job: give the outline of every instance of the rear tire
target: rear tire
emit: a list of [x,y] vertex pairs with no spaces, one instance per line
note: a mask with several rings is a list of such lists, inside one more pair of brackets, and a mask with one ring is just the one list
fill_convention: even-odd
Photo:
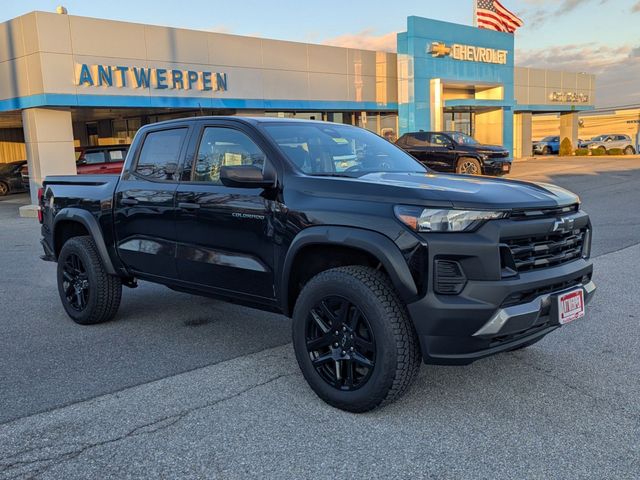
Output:
[[456,173],[460,174],[477,175],[482,175],[482,170],[480,162],[476,159],[472,158],[460,158],[457,163],[456,168]]
[[9,187],[6,183],[2,182],[0,182],[0,197],[5,196],[9,194]]
[[120,278],[108,274],[103,265],[94,242],[90,236],[78,236],[70,239],[64,244],[58,257],[57,276],[59,294],[64,308],[70,318],[79,324],[86,325],[102,323],[111,320],[116,314],[120,304],[122,287]]
[[634,148],[631,146],[627,146],[624,150],[624,154],[627,155],[632,155],[636,153]]
[[359,413],[393,402],[407,391],[417,376],[421,362],[418,338],[405,306],[399,298],[387,276],[372,268],[361,266],[350,266],[331,269],[318,274],[307,283],[298,297],[293,314],[292,338],[297,360],[304,376],[313,391],[325,402],[339,409]]

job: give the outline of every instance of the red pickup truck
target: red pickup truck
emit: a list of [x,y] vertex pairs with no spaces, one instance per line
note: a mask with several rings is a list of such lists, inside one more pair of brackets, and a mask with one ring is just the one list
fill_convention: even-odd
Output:
[[[75,147],[76,157],[77,174],[120,174],[130,145],[113,145],[111,146],[81,147]],[[21,170],[22,185],[25,189],[29,189],[29,173],[26,163]]]

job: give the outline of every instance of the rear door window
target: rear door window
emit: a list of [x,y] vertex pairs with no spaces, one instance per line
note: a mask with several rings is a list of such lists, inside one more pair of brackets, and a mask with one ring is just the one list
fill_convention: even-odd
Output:
[[108,153],[109,161],[112,162],[116,162],[123,161],[125,157],[126,153],[126,150],[109,150]]
[[150,132],[146,136],[135,167],[135,174],[151,181],[177,181],[177,175],[180,152],[188,130],[187,128],[176,128]]
[[418,132],[420,133],[407,134],[406,143],[408,146],[421,147],[428,146],[429,143],[428,138],[428,134],[425,132]]

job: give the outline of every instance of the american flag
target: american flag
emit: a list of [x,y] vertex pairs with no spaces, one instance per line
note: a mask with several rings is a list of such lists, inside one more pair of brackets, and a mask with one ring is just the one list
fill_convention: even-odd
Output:
[[518,17],[507,9],[497,0],[476,0],[476,23],[479,28],[489,29],[504,32],[514,33],[517,28],[523,26],[523,21]]

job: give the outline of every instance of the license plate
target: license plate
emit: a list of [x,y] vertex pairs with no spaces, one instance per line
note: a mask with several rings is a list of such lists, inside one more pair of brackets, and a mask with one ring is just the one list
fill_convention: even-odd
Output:
[[559,323],[563,325],[585,316],[584,293],[582,289],[577,289],[558,296],[558,303]]

